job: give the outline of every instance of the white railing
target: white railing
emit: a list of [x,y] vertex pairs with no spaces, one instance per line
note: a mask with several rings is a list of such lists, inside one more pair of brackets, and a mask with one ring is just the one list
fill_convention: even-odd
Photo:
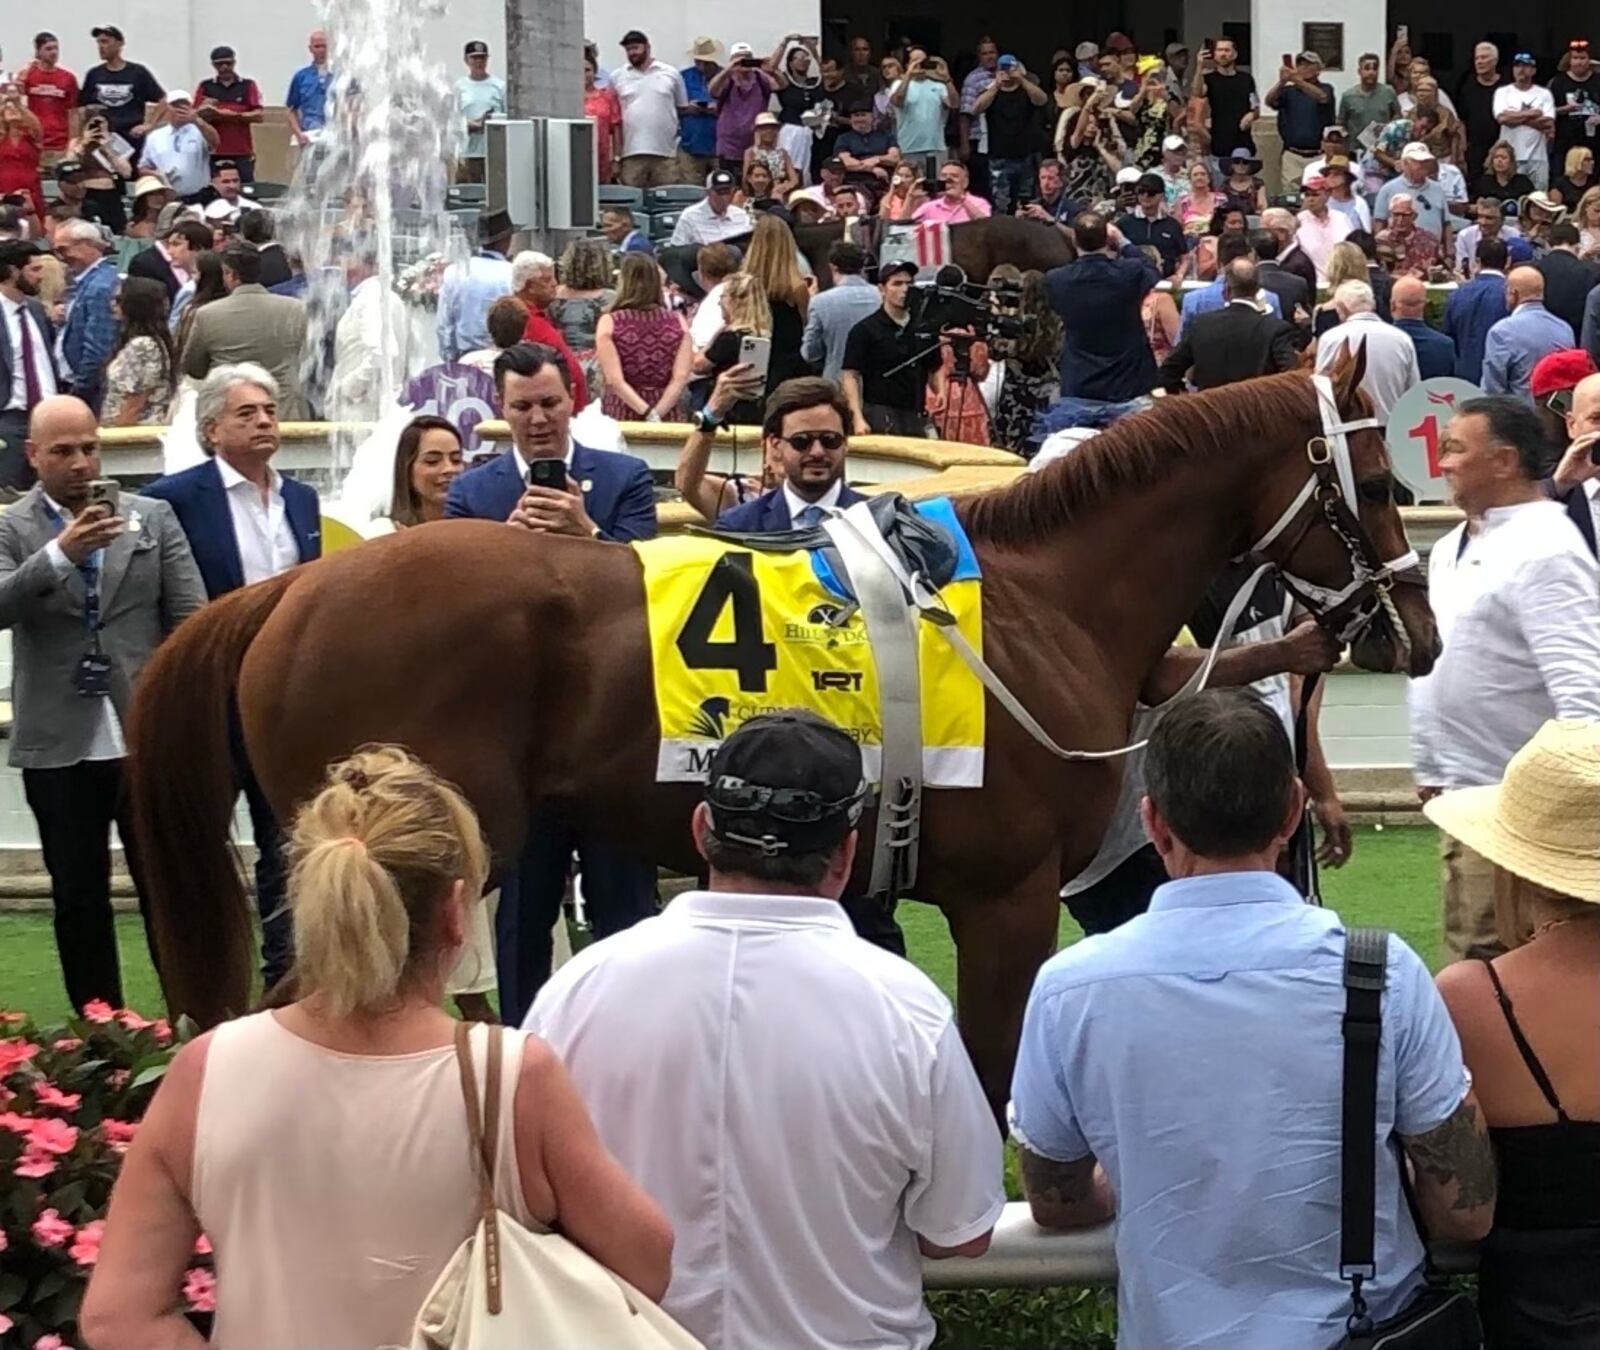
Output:
[[[1117,1275],[1113,1223],[1075,1231],[1053,1231],[1040,1228],[1033,1221],[1025,1202],[1008,1203],[995,1229],[989,1250],[982,1257],[923,1261],[924,1284],[927,1289],[1028,1288],[1063,1286],[1115,1286]],[[1430,1250],[1436,1270],[1451,1275],[1471,1273],[1477,1269],[1476,1249],[1469,1244],[1433,1243]]]

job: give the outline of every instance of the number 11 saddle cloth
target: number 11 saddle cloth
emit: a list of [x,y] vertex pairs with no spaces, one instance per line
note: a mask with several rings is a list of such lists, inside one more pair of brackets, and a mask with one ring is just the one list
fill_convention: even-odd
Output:
[[[822,530],[761,537],[672,536],[633,544],[642,564],[651,643],[654,693],[661,733],[657,781],[704,781],[712,751],[743,721],[762,714],[803,706],[843,728],[862,748],[864,774],[879,781],[882,725],[878,669],[862,615]],[[931,787],[979,787],[983,783],[984,688],[929,621],[916,621],[924,783]],[[939,587],[940,599],[974,650],[982,651],[981,575],[975,555],[948,498],[916,502],[902,561]],[[873,515],[886,520],[896,512],[887,498],[876,498]]]

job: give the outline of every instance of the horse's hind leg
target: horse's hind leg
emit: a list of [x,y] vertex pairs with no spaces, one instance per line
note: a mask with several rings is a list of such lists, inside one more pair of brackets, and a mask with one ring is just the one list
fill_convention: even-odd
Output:
[[958,950],[958,1018],[965,1043],[1002,1131],[1025,1005],[1038,969],[1054,950],[1059,920],[1058,881],[1059,858],[1053,853],[1010,893],[985,900],[969,900],[943,905]]

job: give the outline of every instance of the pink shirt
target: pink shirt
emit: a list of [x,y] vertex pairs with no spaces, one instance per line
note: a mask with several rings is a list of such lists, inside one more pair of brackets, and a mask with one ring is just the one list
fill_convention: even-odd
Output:
[[1324,283],[1327,278],[1327,267],[1333,247],[1352,232],[1354,226],[1349,216],[1340,211],[1329,209],[1324,220],[1319,221],[1308,209],[1298,213],[1297,241],[1315,266],[1318,283]]
[[918,208],[912,217],[913,221],[952,224],[985,218],[991,216],[991,207],[988,201],[970,194],[965,195],[960,202],[953,204],[943,194]]

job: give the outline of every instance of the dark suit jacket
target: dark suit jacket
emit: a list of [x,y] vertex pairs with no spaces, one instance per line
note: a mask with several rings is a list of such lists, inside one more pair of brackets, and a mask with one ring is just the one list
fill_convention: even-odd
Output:
[[276,241],[271,241],[259,248],[262,263],[261,274],[261,284],[270,291],[292,278],[293,272],[282,245]]
[[1286,255],[1277,260],[1279,267],[1304,281],[1310,293],[1314,295],[1317,289],[1316,266],[1302,248],[1296,243]]
[[[585,508],[605,539],[621,542],[652,538],[658,533],[653,483],[648,465],[629,454],[594,450],[574,443],[570,474],[583,488]],[[458,476],[449,489],[445,510],[446,517],[507,521],[521,497],[525,486],[513,451],[504,452]]]
[[1383,321],[1390,322],[1392,318],[1390,302],[1393,285],[1393,277],[1381,267],[1370,262],[1367,269],[1369,282],[1373,289],[1376,302],[1376,312]]
[[153,246],[134,255],[127,264],[127,275],[142,277],[159,281],[166,287],[170,301],[175,298],[182,287],[174,271],[157,246]]
[[[776,533],[792,529],[792,521],[786,496],[780,487],[764,493],[758,497],[725,510],[716,518],[715,529],[739,533]],[[841,510],[867,498],[845,484],[842,488],[837,505]]]
[[1259,286],[1277,295],[1280,305],[1282,319],[1291,322],[1297,306],[1303,309],[1309,315],[1312,311],[1315,301],[1315,289],[1307,286],[1303,278],[1297,273],[1286,269],[1274,260],[1265,260],[1258,263]]
[[1455,345],[1451,338],[1431,327],[1422,319],[1400,319],[1393,321],[1393,325],[1411,337],[1417,354],[1419,373],[1423,379],[1454,375],[1457,357]]
[[1585,305],[1589,295],[1600,282],[1600,263],[1584,259],[1563,249],[1552,249],[1537,265],[1545,280],[1545,306],[1550,312],[1567,321],[1576,335],[1582,332]]
[[1488,330],[1508,314],[1505,274],[1496,272],[1488,274],[1481,273],[1459,287],[1447,300],[1443,331],[1455,341],[1457,353],[1455,376],[1475,384],[1480,383]]
[[1195,388],[1205,390],[1295,368],[1296,360],[1293,326],[1274,316],[1256,311],[1253,306],[1231,302],[1222,309],[1197,316],[1185,335],[1163,362],[1160,371],[1161,383],[1172,393],[1182,390],[1185,373],[1192,373]]
[[[55,374],[59,386],[60,379],[55,354],[55,330],[43,305],[36,299],[28,298],[23,301],[23,309],[33,320],[44,339],[42,351],[36,348],[34,353],[36,373],[42,374],[46,368]],[[5,392],[7,401],[15,379],[13,360],[20,360],[20,354],[12,353],[8,327],[4,322],[0,322],[0,390]]]
[[1571,489],[1563,494],[1557,490],[1551,477],[1540,482],[1545,494],[1563,505],[1592,555],[1600,558],[1600,543],[1597,543],[1594,518],[1587,495],[1582,486]]
[[1100,254],[1088,254],[1049,272],[1045,281],[1048,302],[1063,321],[1065,334],[1060,363],[1060,392],[1062,396],[1121,403],[1149,393],[1157,374],[1141,316],[1142,299],[1158,282],[1155,268],[1137,248],[1127,244],[1118,258]]
[[[143,489],[144,495],[170,502],[185,533],[210,599],[244,586],[243,569],[226,492],[213,458],[203,464],[160,479]],[[302,563],[321,557],[320,508],[316,490],[280,474],[285,511]]]

